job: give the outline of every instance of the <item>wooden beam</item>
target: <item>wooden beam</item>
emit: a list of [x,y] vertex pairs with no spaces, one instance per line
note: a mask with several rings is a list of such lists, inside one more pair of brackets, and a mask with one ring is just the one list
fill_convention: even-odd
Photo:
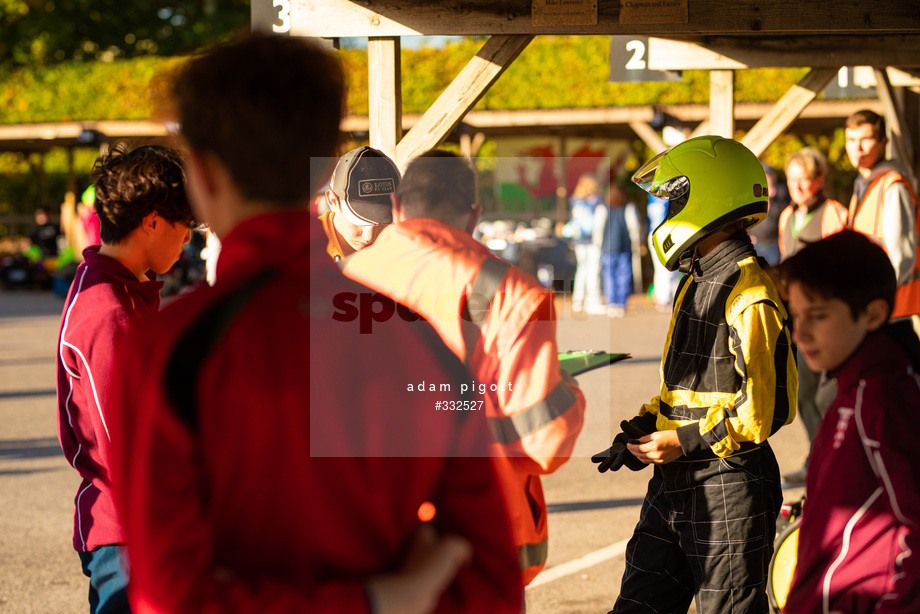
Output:
[[492,36],[454,79],[413,127],[397,145],[395,161],[400,168],[405,168],[411,158],[439,145],[527,45],[532,40],[532,36],[501,36]]
[[668,149],[668,147],[657,133],[649,124],[644,122],[635,121],[629,123],[630,128],[639,136],[652,151],[656,154]]
[[742,37],[709,37],[695,41],[678,40],[650,37],[648,44],[648,68],[654,70],[692,70],[741,69],[761,67],[818,67],[878,65],[887,66],[920,66],[920,35],[914,33],[905,35],[851,36]]
[[773,107],[745,136],[741,141],[759,157],[768,146],[791,125],[802,111],[824,88],[837,73],[840,67],[813,69],[807,74],[782,97]]
[[807,2],[790,2],[786,0],[692,0],[687,23],[630,23],[620,24],[620,2],[613,0],[598,1],[598,20],[596,25],[552,26],[534,26],[532,19],[532,0],[362,0],[291,0],[291,33],[295,35],[329,37],[362,36],[538,34],[646,35],[663,37],[729,35],[762,36],[784,34],[853,34],[866,36],[885,33],[908,33],[920,30],[920,15],[915,0],[861,0],[847,4],[836,0],[811,0]]
[[67,172],[66,189],[64,199],[65,204],[71,207],[75,206],[76,201],[77,181],[76,182],[75,167],[74,152],[72,147],[68,147],[66,151],[67,153]]
[[486,137],[485,132],[477,131],[474,136],[471,145],[471,158],[475,158],[479,156],[478,155],[485,141]]
[[[884,109],[887,129],[891,144],[897,158],[906,169],[913,175],[914,159],[913,155],[914,151],[913,142],[911,136],[906,129],[906,120],[903,116],[903,111],[896,102],[894,92],[884,67],[875,67],[874,71],[876,79],[876,90]],[[911,182],[915,187],[916,183],[911,175]]]
[[569,194],[567,188],[568,183],[566,170],[567,152],[567,140],[564,132],[559,135],[559,154],[555,159],[554,172],[557,185],[556,192],[556,217],[555,232],[557,236],[562,236],[562,229],[569,216],[568,203]]
[[369,106],[369,118],[370,122],[369,137],[370,145],[395,159],[396,147],[402,135],[402,125],[400,45],[400,37],[380,37],[368,39],[368,62],[369,100],[373,102]]
[[734,73],[730,70],[715,70],[710,72],[710,134],[721,136],[728,138],[733,138],[735,126],[734,117]]
[[707,119],[700,122],[694,130],[693,130],[688,138],[696,138],[694,137],[710,134],[710,123],[708,119]]
[[471,160],[476,158],[486,138],[484,132],[478,131],[473,134],[469,132],[463,132],[460,136],[459,140],[461,152],[463,156]]

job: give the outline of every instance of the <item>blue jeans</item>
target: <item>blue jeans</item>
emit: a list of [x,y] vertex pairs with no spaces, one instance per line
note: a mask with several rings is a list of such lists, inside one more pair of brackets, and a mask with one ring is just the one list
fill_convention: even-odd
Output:
[[99,614],[130,613],[127,595],[127,588],[128,576],[124,550],[121,546],[109,545],[100,547],[93,551],[79,553],[84,575],[90,578],[89,598],[90,608],[90,614]]
[[632,266],[632,254],[628,252],[602,253],[601,260],[603,288],[607,304],[616,306],[625,307],[627,300],[633,289]]

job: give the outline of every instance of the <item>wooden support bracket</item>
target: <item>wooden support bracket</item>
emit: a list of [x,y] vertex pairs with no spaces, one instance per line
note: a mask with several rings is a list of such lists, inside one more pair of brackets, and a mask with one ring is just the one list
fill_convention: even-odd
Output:
[[497,35],[489,38],[480,50],[460,72],[419,120],[397,145],[395,162],[403,170],[410,159],[440,144],[528,44],[533,39],[533,35]]
[[654,129],[647,122],[634,121],[629,123],[630,128],[639,136],[652,151],[657,154],[669,148]]
[[817,96],[838,72],[840,67],[813,68],[795,85],[759,120],[745,136],[742,141],[758,158],[773,141],[787,129],[807,105],[814,100]]

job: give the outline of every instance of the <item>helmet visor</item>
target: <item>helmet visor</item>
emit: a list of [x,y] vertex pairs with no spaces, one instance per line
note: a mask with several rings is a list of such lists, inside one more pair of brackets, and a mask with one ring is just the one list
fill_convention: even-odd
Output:
[[658,186],[654,186],[655,175],[660,165],[661,161],[668,152],[668,150],[660,153],[650,160],[636,171],[631,178],[632,182],[637,185],[645,191],[655,196],[667,198],[666,195],[656,193]]
[[[689,191],[689,181],[687,177],[678,173],[665,159],[670,149],[657,155],[639,169],[632,177],[633,182],[651,195],[668,200],[674,200],[686,195]],[[659,171],[663,163],[665,167],[661,174]]]

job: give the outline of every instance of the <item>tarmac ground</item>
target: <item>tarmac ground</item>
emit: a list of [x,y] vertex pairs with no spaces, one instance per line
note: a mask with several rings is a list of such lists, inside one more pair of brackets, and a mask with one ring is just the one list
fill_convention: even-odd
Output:
[[[549,512],[550,542],[548,565],[525,592],[528,614],[600,614],[612,609],[623,573],[625,544],[633,530],[651,470],[598,474],[589,456],[608,447],[620,421],[630,417],[659,390],[658,368],[670,314],[658,312],[643,296],[632,297],[625,319],[571,312],[566,298],[557,298],[557,339],[560,350],[592,349],[631,353],[632,359],[578,376],[587,400],[585,424],[571,460],[543,480]],[[0,612],[20,613],[65,614],[87,611],[87,584],[71,542],[74,498],[80,479],[61,454],[57,438],[54,358],[62,301],[48,292],[0,291],[0,510]],[[799,468],[807,455],[808,443],[803,427],[794,423],[770,438],[783,474]],[[786,501],[801,497],[801,488],[785,490]]]

